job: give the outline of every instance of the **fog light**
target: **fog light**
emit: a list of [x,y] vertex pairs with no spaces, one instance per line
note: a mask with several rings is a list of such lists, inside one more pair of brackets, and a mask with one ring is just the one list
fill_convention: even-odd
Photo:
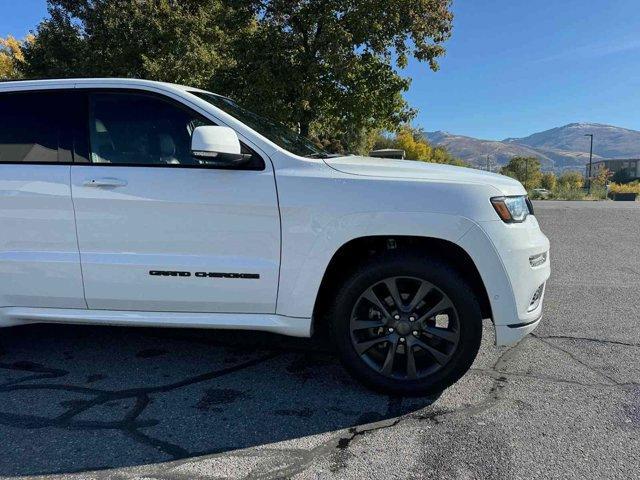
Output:
[[547,259],[547,252],[544,252],[544,253],[531,256],[529,258],[530,263],[531,267],[537,267],[545,263]]
[[530,302],[527,312],[531,312],[538,308],[540,304],[544,290],[545,283],[539,286],[539,287],[534,294]]

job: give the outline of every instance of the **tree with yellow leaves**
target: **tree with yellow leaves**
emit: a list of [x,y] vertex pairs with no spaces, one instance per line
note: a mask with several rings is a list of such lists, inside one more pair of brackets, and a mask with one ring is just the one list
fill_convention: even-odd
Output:
[[392,137],[387,137],[381,136],[376,143],[376,148],[391,148],[404,150],[406,159],[422,161],[431,163],[450,164],[460,166],[469,166],[467,163],[452,156],[444,147],[438,146],[434,147],[425,139],[421,130],[413,128],[410,126],[404,126]]
[[[0,80],[8,80],[20,78],[21,76],[19,67],[25,60],[22,49],[23,43],[18,40],[14,37],[10,35],[5,38],[0,38]],[[34,37],[30,34],[25,40],[25,42],[32,42]]]
[[417,160],[426,161],[432,156],[432,147],[427,142],[417,139],[414,131],[408,128],[404,128],[396,134],[395,141],[395,148],[400,149],[405,151],[405,158],[413,160]]

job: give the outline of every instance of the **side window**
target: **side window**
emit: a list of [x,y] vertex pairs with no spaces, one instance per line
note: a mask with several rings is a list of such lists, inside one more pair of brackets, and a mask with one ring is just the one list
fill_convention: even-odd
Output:
[[30,92],[0,93],[0,163],[43,163],[70,162],[70,133],[66,131],[68,110],[64,103],[67,96],[64,92],[49,91],[51,92]]
[[197,126],[209,124],[206,120],[159,98],[149,95],[125,93],[97,93],[90,96],[90,108],[89,127],[92,163],[98,163],[145,166],[159,165],[194,166],[199,162],[192,156],[190,150],[191,134]]
[[[89,121],[90,159],[91,163],[133,166],[164,166],[213,168],[191,155],[191,135],[196,127],[214,123],[187,108],[151,94],[124,92],[94,92],[89,95]],[[264,170],[264,160],[248,146],[242,145],[242,153],[252,154],[251,161],[239,168],[247,170]]]

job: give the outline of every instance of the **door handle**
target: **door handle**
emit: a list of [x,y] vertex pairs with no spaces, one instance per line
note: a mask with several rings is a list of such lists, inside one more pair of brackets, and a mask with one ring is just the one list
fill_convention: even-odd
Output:
[[122,187],[127,185],[127,182],[125,180],[114,178],[98,178],[94,179],[89,179],[84,182],[84,186],[91,187]]

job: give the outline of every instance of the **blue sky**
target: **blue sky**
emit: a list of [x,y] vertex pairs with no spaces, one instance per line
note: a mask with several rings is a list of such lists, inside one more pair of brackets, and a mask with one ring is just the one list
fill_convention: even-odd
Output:
[[[483,138],[496,139],[525,136],[531,133],[573,122],[599,122],[640,130],[640,0],[454,0],[455,19],[453,37],[447,44],[447,54],[436,74],[423,65],[412,61],[406,71],[414,80],[406,98],[420,111],[415,123],[427,130],[441,130]],[[46,15],[46,2],[42,0],[0,0],[0,36],[11,34],[21,38]]]

